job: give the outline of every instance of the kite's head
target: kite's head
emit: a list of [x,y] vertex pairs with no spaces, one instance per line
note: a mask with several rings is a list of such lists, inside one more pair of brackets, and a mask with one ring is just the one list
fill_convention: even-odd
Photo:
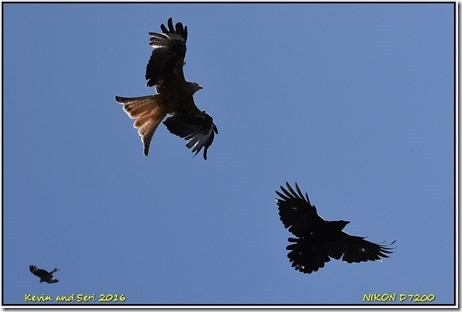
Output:
[[202,89],[202,85],[201,87],[198,83],[194,82],[188,82],[189,87],[192,94],[193,94],[199,90]]

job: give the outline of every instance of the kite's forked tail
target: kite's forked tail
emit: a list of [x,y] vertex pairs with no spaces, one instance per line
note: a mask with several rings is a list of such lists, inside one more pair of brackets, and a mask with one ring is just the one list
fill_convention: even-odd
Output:
[[138,129],[138,133],[140,136],[144,146],[144,155],[148,156],[150,143],[157,127],[167,114],[158,104],[157,97],[154,95],[139,97],[127,98],[116,96],[114,100],[124,105],[123,109],[131,119],[136,119],[133,126]]

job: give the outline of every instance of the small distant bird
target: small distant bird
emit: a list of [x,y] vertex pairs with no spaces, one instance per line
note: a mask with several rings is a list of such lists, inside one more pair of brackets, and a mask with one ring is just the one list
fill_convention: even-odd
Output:
[[30,265],[29,268],[32,273],[40,278],[40,283],[44,282],[51,283],[55,283],[59,281],[58,279],[53,278],[53,273],[54,273],[60,270],[57,268],[56,268],[50,272],[47,271],[36,267],[35,265]]
[[127,98],[116,96],[115,100],[124,105],[124,110],[130,118],[135,119],[134,126],[138,131],[144,146],[144,155],[148,156],[150,143],[157,127],[167,114],[172,115],[165,120],[164,124],[171,133],[187,140],[186,148],[192,148],[192,152],[196,155],[204,148],[203,158],[207,160],[207,151],[214,139],[214,134],[218,134],[218,130],[211,116],[204,111],[199,110],[194,102],[193,95],[202,88],[198,83],[185,81],[183,70],[186,51],[187,27],[180,23],[173,25],[172,17],[168,21],[168,29],[163,23],[160,27],[163,33],[150,32],[150,44],[154,49],[147,65],[146,72],[147,87],[156,87],[158,94],[139,97]]
[[370,261],[381,260],[381,258],[389,258],[388,254],[392,253],[392,248],[367,241],[364,237],[352,236],[341,230],[350,222],[345,220],[335,221],[327,221],[320,217],[317,213],[316,207],[310,203],[307,192],[303,195],[297,183],[295,183],[295,187],[296,191],[286,182],[287,189],[281,186],[282,193],[278,191],[275,192],[280,198],[276,198],[279,211],[280,218],[286,228],[298,238],[289,238],[288,241],[295,244],[288,245],[286,249],[289,250],[288,257],[294,268],[299,271],[304,273],[308,273],[316,272],[319,268],[323,268],[325,263],[329,262],[331,257],[338,260],[341,259],[348,263],[356,263]]

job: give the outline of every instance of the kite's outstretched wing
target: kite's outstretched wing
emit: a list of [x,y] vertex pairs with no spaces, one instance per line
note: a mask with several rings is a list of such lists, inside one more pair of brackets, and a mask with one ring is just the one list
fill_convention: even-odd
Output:
[[188,141],[186,145],[188,148],[192,148],[192,152],[197,155],[203,147],[204,149],[203,157],[207,160],[207,151],[214,139],[214,134],[218,134],[218,130],[211,116],[204,112],[200,112],[202,113],[197,115],[179,114],[175,115],[166,119],[164,123],[170,132]]
[[185,81],[183,70],[184,61],[186,52],[187,26],[183,27],[182,23],[178,23],[174,26],[171,18],[168,19],[168,29],[163,23],[161,26],[162,33],[150,32],[151,37],[150,41],[150,45],[154,48],[147,66],[145,78],[148,80],[147,85],[149,87],[160,84],[165,80],[173,79],[177,80]]

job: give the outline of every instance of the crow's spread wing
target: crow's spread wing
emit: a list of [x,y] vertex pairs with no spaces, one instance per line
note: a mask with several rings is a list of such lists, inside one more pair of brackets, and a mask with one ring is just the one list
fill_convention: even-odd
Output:
[[218,130],[213,121],[212,117],[202,111],[201,113],[192,115],[193,114],[176,114],[166,119],[164,123],[170,132],[188,141],[186,145],[188,148],[192,148],[192,152],[197,155],[203,147],[204,149],[203,157],[207,160],[207,151],[214,139],[214,134],[218,134]]
[[174,26],[171,18],[168,19],[168,28],[162,24],[161,27],[162,33],[150,32],[150,44],[154,49],[147,65],[145,78],[148,80],[147,85],[149,87],[162,83],[162,81],[171,79],[185,81],[183,70],[184,60],[186,51],[187,27],[183,27],[182,23],[178,23]]
[[299,237],[304,237],[326,222],[317,214],[316,207],[310,203],[309,199],[307,194],[303,195],[297,183],[295,183],[296,191],[286,182],[287,191],[282,185],[281,188],[282,193],[276,190],[277,195],[281,198],[277,198],[277,204],[279,208],[279,212],[280,218],[284,225],[290,232]]
[[348,263],[355,263],[380,260],[383,258],[388,258],[392,248],[385,245],[372,243],[366,240],[362,237],[353,236],[349,235],[342,231],[340,240],[330,240],[322,238],[310,236],[299,238],[288,238],[289,242],[294,243],[285,247],[289,252],[287,256],[295,269],[301,272],[309,274],[315,272],[319,269],[324,267],[325,263],[329,262],[331,258],[338,259],[342,258],[342,260]]
[[378,244],[367,241],[364,237],[354,236],[348,234],[342,231],[339,240],[333,241],[326,244],[326,249],[328,250],[329,256],[338,259],[342,258],[342,260],[348,263],[355,263],[380,260],[383,258],[388,258],[390,253],[392,253],[390,245],[391,245],[396,241],[394,241],[389,245]]

